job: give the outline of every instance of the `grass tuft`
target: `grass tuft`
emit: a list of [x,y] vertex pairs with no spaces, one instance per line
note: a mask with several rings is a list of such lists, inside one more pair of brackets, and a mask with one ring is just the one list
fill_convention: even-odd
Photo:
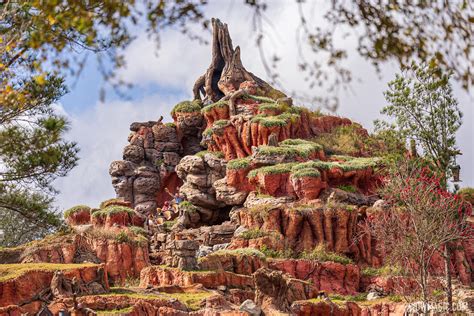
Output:
[[319,261],[324,262],[328,261],[340,263],[345,265],[347,264],[351,264],[353,261],[349,258],[343,255],[327,250],[324,244],[320,244],[314,248],[311,252],[304,252],[301,254],[301,258],[304,259],[316,260]]
[[184,101],[177,104],[175,106],[172,110],[171,114],[172,116],[176,113],[190,113],[197,112],[201,111],[201,101],[197,100],[193,100],[195,101]]
[[69,217],[75,213],[81,211],[86,210],[90,212],[91,208],[89,206],[83,205],[77,205],[75,206],[70,208],[64,212],[64,218],[68,218]]
[[220,151],[209,151],[205,150],[197,153],[195,155],[201,158],[202,158],[207,154],[211,154],[217,157],[218,158],[224,158],[224,154]]
[[251,162],[251,158],[249,157],[244,157],[246,158],[241,158],[235,159],[228,161],[227,165],[227,169],[234,170],[241,169],[245,169],[250,167]]
[[209,112],[215,108],[221,108],[228,107],[228,101],[221,101],[223,100],[216,102],[206,106],[203,108],[201,110],[202,113],[206,113]]
[[93,217],[105,217],[105,216],[114,214],[124,212],[128,213],[128,215],[133,215],[134,213],[133,209],[130,208],[125,206],[112,205],[100,210],[93,213],[92,214]]

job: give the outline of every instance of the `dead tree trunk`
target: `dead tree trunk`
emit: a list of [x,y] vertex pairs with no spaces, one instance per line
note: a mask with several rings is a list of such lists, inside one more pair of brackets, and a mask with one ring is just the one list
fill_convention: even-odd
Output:
[[212,54],[211,63],[206,72],[196,80],[193,89],[194,99],[202,100],[204,97],[204,103],[216,102],[225,97],[230,98],[231,95],[240,89],[243,82],[248,82],[247,87],[251,87],[250,90],[255,94],[270,97],[275,99],[287,97],[283,93],[273,88],[267,83],[250,72],[247,71],[243,65],[240,56],[240,49],[238,46],[234,49],[232,44],[232,40],[229,34],[227,25],[222,23],[219,19],[212,19]]

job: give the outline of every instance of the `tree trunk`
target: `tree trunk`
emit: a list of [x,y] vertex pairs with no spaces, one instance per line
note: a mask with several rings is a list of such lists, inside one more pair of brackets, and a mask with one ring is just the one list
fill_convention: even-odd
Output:
[[453,313],[452,291],[451,268],[450,265],[451,265],[450,258],[450,250],[448,244],[446,244],[444,248],[445,271],[446,287],[446,293],[448,305],[448,313],[451,314]]
[[427,316],[428,314],[429,316],[428,307],[428,293],[427,270],[428,268],[423,259],[422,260],[420,268],[420,284],[422,292],[423,309],[422,313]]
[[234,49],[232,44],[232,40],[229,34],[227,24],[223,24],[219,19],[212,19],[212,54],[211,63],[206,72],[197,79],[194,85],[193,90],[194,99],[201,99],[201,94],[204,98],[204,104],[209,103],[216,102],[226,96],[230,97],[235,92],[242,88],[240,85],[244,82],[248,82],[247,86],[252,86],[253,91],[258,95],[270,97],[275,99],[287,97],[283,93],[273,88],[267,83],[250,72],[246,70],[242,63],[240,56],[240,49],[238,46]]

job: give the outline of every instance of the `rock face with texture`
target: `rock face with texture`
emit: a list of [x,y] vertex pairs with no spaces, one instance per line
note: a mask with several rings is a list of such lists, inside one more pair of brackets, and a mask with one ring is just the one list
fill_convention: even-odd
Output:
[[225,176],[225,160],[218,157],[212,154],[206,154],[201,157],[197,156],[185,156],[176,167],[176,173],[183,182],[180,192],[186,200],[190,202],[196,207],[199,214],[199,222],[211,224],[226,217],[225,210],[227,204],[223,201],[216,200],[216,191],[213,184]]
[[202,127],[202,115],[198,113],[175,113],[176,124],[164,124],[160,121],[154,122],[133,123],[130,127],[129,145],[124,148],[123,155],[123,160],[111,162],[109,171],[117,197],[123,198],[131,203],[136,210],[143,214],[147,214],[153,211],[165,201],[169,199],[166,189],[173,195],[182,182],[176,177],[175,168],[184,154],[193,154],[203,149],[199,146],[200,138],[199,132]]
[[253,274],[256,290],[256,301],[262,308],[265,312],[271,314],[280,311],[289,312],[291,304],[296,301],[305,300],[313,298],[317,295],[317,291],[311,283],[300,280],[291,278],[280,271],[275,271],[265,268],[261,268]]
[[61,236],[46,243],[32,248],[26,248],[17,256],[13,260],[1,263],[47,263],[68,264],[89,262],[98,263],[104,263],[110,282],[117,284],[122,284],[128,277],[138,277],[142,269],[150,264],[147,244],[141,245],[132,241],[126,242],[122,242],[111,239],[98,238],[89,232],[84,235],[70,234],[72,235]]
[[[81,294],[99,294],[103,293],[109,289],[107,274],[103,265],[102,266],[89,264],[76,267],[67,267],[63,268],[59,265],[45,268],[39,265],[36,269],[34,265],[30,265],[28,270],[20,274],[0,283],[0,307],[4,307],[10,305],[20,305],[25,312],[34,313],[38,311],[41,306],[41,301],[50,295],[58,298],[63,296],[72,294],[72,281],[74,277]],[[22,267],[18,266],[19,270]]]

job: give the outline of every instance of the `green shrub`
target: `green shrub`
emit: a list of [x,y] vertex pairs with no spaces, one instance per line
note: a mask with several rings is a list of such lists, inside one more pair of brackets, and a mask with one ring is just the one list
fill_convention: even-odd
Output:
[[139,235],[147,237],[148,233],[144,228],[136,226],[130,226],[129,228],[131,232],[135,235],[139,236]]
[[352,185],[342,185],[338,186],[338,188],[344,191],[348,192],[353,193],[357,192],[357,188],[356,188]]
[[219,108],[228,107],[228,101],[221,101],[223,100],[216,102],[206,106],[203,108],[201,110],[202,113],[206,113],[211,111],[211,110],[215,108]]
[[125,231],[121,231],[115,236],[115,240],[120,243],[127,243],[131,241],[129,236]]
[[260,111],[271,110],[276,111],[280,109],[279,105],[273,102],[274,103],[263,103],[259,105],[258,110]]
[[301,169],[294,171],[292,169],[291,176],[296,179],[304,177],[318,178],[321,176],[320,172],[316,169],[308,168],[304,168],[306,169]]
[[258,146],[258,153],[264,155],[285,155],[291,157],[295,157],[297,156],[307,158],[311,154],[320,151],[322,148],[322,146],[316,143],[309,141],[298,139],[287,139],[287,140],[280,142],[278,146]]
[[123,205],[128,203],[122,198],[111,198],[101,202],[99,206],[100,209],[103,209],[107,207],[115,204],[116,205]]
[[256,216],[262,219],[266,219],[267,218],[270,211],[276,209],[276,207],[274,204],[264,203],[260,203],[262,204],[257,204],[247,209],[247,210],[252,216]]
[[367,276],[396,276],[403,275],[403,271],[400,267],[388,265],[379,268],[369,267],[362,269],[362,275]]
[[176,113],[186,113],[199,112],[201,109],[201,101],[197,100],[193,100],[195,101],[184,101],[177,104],[176,104],[171,113],[172,116]]
[[118,213],[125,212],[129,214],[127,215],[133,215],[134,213],[133,209],[130,208],[125,206],[111,205],[112,206],[108,206],[105,208],[93,213],[92,214],[93,217],[101,217]]
[[168,122],[163,124],[165,125],[165,126],[173,128],[176,128],[176,124],[173,122]]
[[327,250],[326,247],[322,244],[320,244],[314,248],[311,252],[304,252],[301,254],[301,258],[306,259],[315,260],[323,262],[328,261],[335,262],[343,264],[348,264],[353,263],[351,259],[343,255]]
[[214,256],[229,255],[238,255],[255,256],[260,258],[262,259],[266,258],[264,254],[258,250],[253,248],[240,248],[236,249],[222,249],[212,253],[206,257]]
[[313,140],[322,145],[327,153],[332,154],[347,154],[351,155],[360,152],[364,148],[364,144],[363,139],[366,136],[362,136],[359,131],[360,129],[360,124],[354,124],[350,125],[340,126],[335,127],[332,131],[328,133],[324,133],[319,135],[315,138]]
[[228,120],[222,119],[224,120],[219,120],[214,122],[213,127],[220,128],[224,127],[230,124],[230,121]]
[[213,132],[212,126],[211,128],[207,128],[203,131],[202,135],[204,136],[208,136],[208,137],[212,136]]
[[211,154],[217,157],[218,158],[224,158],[224,154],[220,151],[209,151],[205,150],[197,153],[195,155],[201,158],[202,158],[207,154]]
[[244,169],[250,167],[251,159],[250,157],[244,157],[246,158],[241,158],[235,159],[228,161],[227,165],[227,169],[233,170],[240,169]]
[[86,210],[88,210],[90,213],[91,208],[89,206],[83,205],[77,205],[75,206],[70,208],[64,212],[64,218],[68,218],[69,217],[75,213],[79,211]]
[[367,293],[359,293],[355,295],[347,295],[333,294],[329,295],[329,298],[334,301],[343,301],[345,302],[352,301],[356,302],[365,301],[367,300]]
[[251,171],[249,173],[247,176],[249,178],[253,178],[255,177],[259,174],[265,175],[272,174],[280,174],[287,173],[291,172],[291,168],[297,163],[282,163],[284,164],[279,164],[275,165],[262,167]]
[[238,236],[241,237],[241,238],[249,240],[250,239],[254,239],[263,237],[268,236],[268,233],[263,231],[259,229],[250,229],[246,231],[245,231]]
[[260,249],[260,253],[261,251],[266,257],[273,258],[296,258],[297,256],[294,251],[290,248],[286,248],[285,250],[276,250],[269,248],[265,245],[262,245]]
[[165,230],[165,232],[170,232],[172,228],[177,222],[177,220],[172,220],[174,221],[165,221],[163,224],[163,226]]

